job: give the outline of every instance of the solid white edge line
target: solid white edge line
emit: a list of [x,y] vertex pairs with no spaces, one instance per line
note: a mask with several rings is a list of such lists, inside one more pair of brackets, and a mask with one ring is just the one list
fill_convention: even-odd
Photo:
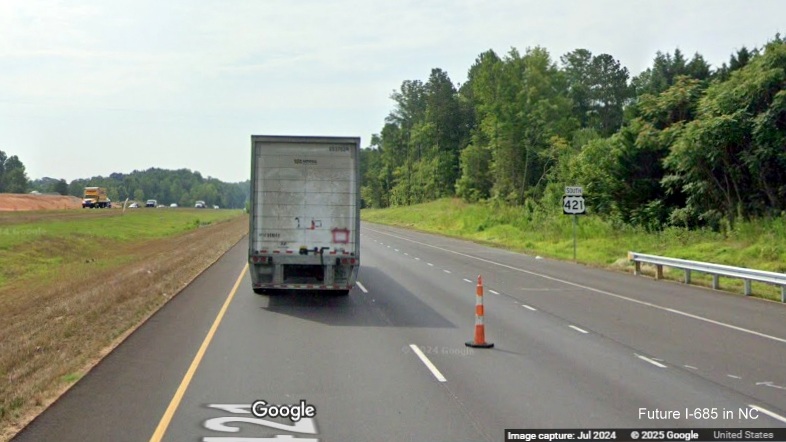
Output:
[[394,237],[425,246],[466,257],[535,276],[541,277],[548,280],[564,283],[564,284],[598,293],[646,306],[717,325],[783,343],[786,343],[786,338],[781,338],[741,327],[670,308],[628,297],[603,290],[564,280],[539,273],[511,266],[486,259],[440,247],[381,231],[370,229],[373,232]]
[[363,293],[368,293],[368,290],[364,287],[362,283],[358,281],[357,283],[356,281],[356,285],[360,288]]
[[410,347],[431,372],[439,382],[446,382],[446,379],[436,367],[426,356],[415,344],[410,344]]
[[589,332],[578,327],[573,325],[569,325],[569,327],[579,332],[584,334],[588,334]]
[[523,307],[529,310],[533,311],[537,311],[538,310],[528,305],[524,304],[522,304],[522,308]]
[[755,409],[773,418],[782,422],[786,423],[786,417],[781,416],[762,407],[755,405],[751,404],[747,405],[751,408]]
[[466,278],[463,278],[463,282],[464,281],[468,283],[472,283],[472,281]]
[[490,289],[489,291],[494,294],[499,295],[500,293],[494,290]]
[[645,361],[660,368],[667,368],[667,366],[658,362],[654,360],[641,355],[636,354],[635,356],[640,359]]

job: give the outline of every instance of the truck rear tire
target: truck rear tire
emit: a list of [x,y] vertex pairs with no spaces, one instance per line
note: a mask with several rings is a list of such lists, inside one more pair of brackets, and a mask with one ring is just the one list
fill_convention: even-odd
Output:
[[267,294],[267,292],[265,289],[257,288],[253,288],[254,293],[261,295]]
[[331,293],[335,296],[348,296],[350,291],[351,290],[335,290]]

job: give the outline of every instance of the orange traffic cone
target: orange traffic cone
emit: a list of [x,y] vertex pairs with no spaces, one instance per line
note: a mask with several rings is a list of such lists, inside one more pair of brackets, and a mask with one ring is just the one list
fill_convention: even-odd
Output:
[[483,289],[482,278],[479,274],[476,292],[475,321],[475,326],[474,341],[470,341],[465,343],[466,346],[476,348],[490,348],[494,346],[494,344],[485,341],[484,315],[483,296]]

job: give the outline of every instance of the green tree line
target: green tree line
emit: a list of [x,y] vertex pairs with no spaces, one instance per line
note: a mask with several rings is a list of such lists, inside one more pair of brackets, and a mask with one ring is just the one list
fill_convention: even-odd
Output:
[[142,171],[136,170],[129,174],[114,173],[107,177],[100,176],[91,178],[74,180],[68,186],[69,194],[81,197],[85,187],[90,186],[105,187],[109,198],[113,201],[123,201],[127,199],[143,202],[149,199],[155,199],[161,204],[167,204],[175,203],[184,207],[193,207],[196,200],[204,200],[208,206],[217,205],[223,208],[243,208],[249,197],[250,181],[235,183],[226,183],[211,177],[204,178],[199,172],[187,169],[169,170],[153,168]]
[[29,185],[25,167],[16,155],[8,156],[4,151],[0,150],[0,193],[22,193],[26,192]]
[[479,55],[469,69],[466,83],[454,86],[445,71],[433,68],[427,80],[407,80],[390,96],[395,103],[379,134],[373,136],[369,147],[361,151],[363,205],[367,207],[401,206],[454,196],[470,201],[490,200],[547,211],[560,210],[559,202],[565,185],[583,185],[589,210],[612,221],[658,229],[668,225],[726,227],[741,219],[781,214],[786,208],[786,39],[777,35],[761,49],[738,49],[723,66],[712,68],[698,52],[688,59],[678,48],[672,53],[658,52],[649,68],[634,78],[613,56],[577,49],[554,60],[543,47],[528,48],[523,54],[514,48],[502,57],[491,50]]
[[114,203],[127,199],[142,202],[148,199],[155,199],[160,203],[167,204],[176,203],[181,206],[193,207],[196,200],[204,200],[208,206],[217,205],[223,208],[244,208],[249,199],[250,185],[249,181],[234,183],[227,183],[211,177],[204,178],[199,172],[186,169],[172,170],[153,168],[142,171],[136,170],[128,174],[113,173],[107,177],[100,176],[74,180],[68,183],[63,179],[45,178],[29,181],[24,165],[16,155],[10,156],[0,150],[0,193],[25,193],[31,191],[83,197],[84,187],[95,186],[106,188],[108,196]]

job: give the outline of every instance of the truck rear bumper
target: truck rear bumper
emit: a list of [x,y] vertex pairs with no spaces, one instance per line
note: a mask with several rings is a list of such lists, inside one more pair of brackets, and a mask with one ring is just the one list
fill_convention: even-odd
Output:
[[305,284],[274,284],[256,283],[251,286],[256,289],[283,289],[306,290],[351,290],[354,286],[354,284],[350,285],[338,285],[338,284],[329,286],[325,285]]
[[254,255],[249,258],[249,268],[254,289],[292,289],[315,290],[349,290],[354,286],[359,268],[359,259],[353,256],[340,258],[328,255],[321,256],[317,255]]

